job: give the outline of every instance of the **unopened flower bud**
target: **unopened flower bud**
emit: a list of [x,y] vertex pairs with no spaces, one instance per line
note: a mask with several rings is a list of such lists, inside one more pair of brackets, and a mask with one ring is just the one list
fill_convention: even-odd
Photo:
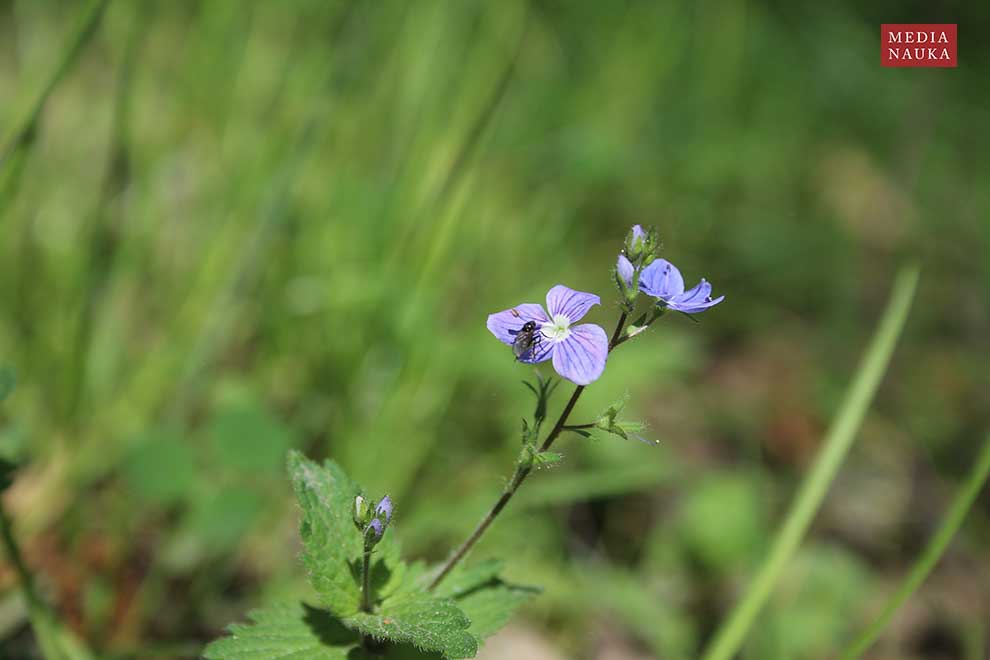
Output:
[[359,495],[355,499],[354,519],[356,523],[363,524],[367,518],[368,506],[366,499]]
[[625,240],[625,253],[631,261],[637,262],[646,250],[647,246],[648,234],[641,226],[637,224],[630,229]]
[[393,506],[389,496],[386,495],[377,505],[375,509],[375,514],[378,518],[382,519],[385,524],[389,524],[393,509]]
[[381,520],[377,518],[371,520],[366,531],[370,531],[370,536],[372,540],[376,541],[380,539],[384,532],[384,526]]

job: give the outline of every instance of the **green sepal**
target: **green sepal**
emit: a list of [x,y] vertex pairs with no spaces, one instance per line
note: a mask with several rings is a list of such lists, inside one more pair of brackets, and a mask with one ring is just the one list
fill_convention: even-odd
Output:
[[596,420],[594,428],[620,437],[624,439],[636,439],[648,444],[657,444],[647,440],[640,435],[645,430],[646,425],[640,422],[618,419],[619,414],[625,406],[625,399],[620,399],[609,406]]

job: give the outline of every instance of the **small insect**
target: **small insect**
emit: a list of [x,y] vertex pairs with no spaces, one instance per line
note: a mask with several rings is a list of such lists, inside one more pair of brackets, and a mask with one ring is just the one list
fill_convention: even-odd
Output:
[[[520,329],[516,330],[508,330],[509,334],[515,337],[512,345],[513,351],[517,361],[533,359],[543,338],[542,332],[537,328],[537,324],[533,321],[526,321]],[[519,314],[514,308],[511,312],[513,316],[520,318]]]

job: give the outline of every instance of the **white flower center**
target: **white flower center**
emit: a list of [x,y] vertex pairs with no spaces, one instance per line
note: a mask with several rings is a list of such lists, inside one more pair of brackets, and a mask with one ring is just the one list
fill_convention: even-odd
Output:
[[541,328],[542,334],[550,340],[556,342],[562,341],[568,337],[571,333],[569,327],[571,322],[569,318],[562,314],[556,314],[552,320],[544,323]]

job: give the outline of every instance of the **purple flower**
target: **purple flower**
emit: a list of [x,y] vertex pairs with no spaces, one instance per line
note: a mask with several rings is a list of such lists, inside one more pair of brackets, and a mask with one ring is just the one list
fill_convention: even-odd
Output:
[[375,509],[375,515],[379,517],[384,517],[384,522],[389,523],[392,514],[393,506],[389,496],[386,495],[377,505]]
[[[562,285],[556,285],[547,293],[546,306],[549,314],[537,303],[527,303],[490,315],[487,321],[487,327],[497,339],[517,349],[517,360],[531,364],[551,359],[556,372],[577,385],[588,385],[599,377],[604,369],[608,353],[608,339],[604,330],[596,324],[572,325],[584,316],[592,306],[600,304],[600,296],[574,290]],[[527,344],[524,350],[518,350],[521,340]],[[531,336],[527,335],[526,328],[533,328]]]
[[704,278],[692,289],[685,291],[683,278],[679,270],[675,266],[665,259],[657,259],[644,269],[640,277],[640,289],[647,294],[662,301],[668,308],[688,314],[693,314],[701,312],[721,302],[724,295],[712,300],[711,295],[712,287]]
[[369,524],[367,529],[372,531],[373,537],[375,540],[380,539],[384,531],[384,527],[382,521],[377,518],[373,518]]

